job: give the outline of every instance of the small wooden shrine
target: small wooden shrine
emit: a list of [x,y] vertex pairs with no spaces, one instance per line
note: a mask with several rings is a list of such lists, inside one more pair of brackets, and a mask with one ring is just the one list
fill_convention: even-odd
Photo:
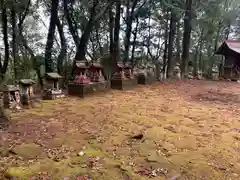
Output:
[[28,106],[32,104],[32,103],[35,99],[33,90],[33,86],[35,83],[35,81],[31,79],[21,79],[19,82],[20,86],[21,98],[22,105],[26,105]]
[[104,92],[108,90],[109,90],[110,85],[109,81],[106,81],[103,75],[103,68],[101,64],[97,62],[77,61],[75,65],[74,75],[73,80],[68,83],[68,94],[71,95],[78,96],[82,98],[83,98],[88,95],[94,94],[98,92]]
[[45,76],[44,88],[43,95],[43,100],[52,100],[57,98],[61,98],[64,97],[64,94],[62,90],[59,86],[59,82],[61,78],[62,80],[62,76],[61,76],[57,73],[55,72],[51,72],[53,73],[46,73]]
[[132,67],[131,63],[126,63],[118,62],[117,65],[116,71],[113,75],[111,81],[111,88],[114,89],[122,90],[134,87],[137,85],[137,80],[134,76],[132,71]]
[[21,105],[20,90],[17,86],[13,85],[5,85],[3,89],[2,88],[3,94],[3,104],[4,108],[8,108],[13,109],[13,108],[20,109],[21,107]]
[[227,40],[225,41],[224,41],[217,51],[216,54],[222,55],[226,58],[225,59],[222,70],[224,71],[222,72],[218,72],[226,79],[239,80],[240,78],[240,40]]

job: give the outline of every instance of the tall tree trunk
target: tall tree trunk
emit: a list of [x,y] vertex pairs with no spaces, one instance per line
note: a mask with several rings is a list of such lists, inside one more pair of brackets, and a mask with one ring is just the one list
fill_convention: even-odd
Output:
[[176,56],[176,61],[180,63],[181,55],[181,44],[180,46],[181,33],[180,28],[181,26],[180,19],[177,24],[177,31],[176,35],[177,33],[176,40],[176,47],[177,51]]
[[71,4],[69,8],[68,4],[69,0],[63,0],[64,12],[64,14],[68,24],[69,30],[72,36],[76,47],[78,47],[80,43],[80,38],[77,30],[78,30],[76,23],[74,19],[71,14],[73,10],[73,8]]
[[39,65],[37,63],[37,59],[35,55],[33,50],[29,47],[26,39],[25,38],[23,34],[23,24],[29,11],[29,8],[31,4],[31,0],[29,0],[27,5],[22,15],[19,16],[18,28],[18,32],[19,44],[23,46],[25,49],[30,55],[34,65],[34,70],[36,71],[37,77],[38,77],[41,88],[42,90],[43,88],[43,78],[41,77],[41,73]]
[[164,45],[163,61],[163,66],[162,68],[164,69],[160,70],[165,74],[166,67],[167,63],[167,59],[168,47],[168,38],[169,32],[168,34],[169,26],[168,24],[169,20],[169,16],[167,11],[165,15],[164,14],[165,18],[166,22],[165,20],[165,25],[164,40],[165,40]]
[[114,19],[112,10],[112,6],[111,9],[110,7],[108,12],[109,16],[109,42],[110,40],[109,46],[109,50],[111,54],[113,54],[114,42],[114,31],[113,33],[114,29]]
[[136,26],[133,34],[134,38],[133,40],[132,51],[131,62],[134,67],[136,63],[135,61],[134,63],[135,56],[135,52],[137,37],[138,33],[139,19],[137,16],[136,21]]
[[195,51],[195,55],[194,62],[195,60],[194,65],[194,70],[193,75],[196,76],[197,74],[197,72],[200,66],[199,55],[201,48],[200,50],[201,46],[202,42],[204,33],[204,28],[202,28],[201,31],[197,45]]
[[118,61],[119,61],[120,57],[119,40],[120,24],[121,10],[121,1],[117,1],[116,4],[116,14],[115,19],[114,34],[114,41],[113,45],[114,43],[113,54],[113,61],[115,65]]
[[191,33],[192,27],[191,28],[192,14],[192,0],[186,0],[185,14],[184,21],[184,27],[183,44],[182,62],[181,70],[183,75],[183,76],[187,77],[187,72],[189,57],[190,41],[191,37]]
[[99,51],[101,56],[105,55],[104,54],[103,48],[100,40],[99,31],[99,27],[96,27],[95,30],[96,36],[96,40],[99,47]]
[[170,78],[171,78],[173,74],[172,70],[173,72],[173,50],[174,40],[176,32],[176,20],[177,22],[176,16],[176,12],[175,14],[174,9],[171,10],[170,27],[169,35],[168,52],[168,60],[167,73],[167,77]]
[[93,25],[94,27],[93,19],[95,15],[96,11],[95,13],[95,9],[94,7],[93,13],[92,13],[87,25],[85,28],[80,40],[79,46],[77,48],[77,52],[75,56],[75,60],[76,60],[80,61],[85,60],[85,56],[86,52],[87,44],[90,37],[91,32]]
[[124,53],[124,62],[127,62],[129,59],[129,55],[130,43],[132,31],[132,26],[134,15],[134,11],[136,7],[138,0],[134,0],[132,3],[131,10],[131,12],[129,12],[130,9],[129,5],[130,7],[130,0],[128,0],[127,14],[126,23],[127,27],[126,28],[124,44],[125,48]]
[[62,22],[61,24],[60,20],[58,16],[56,23],[60,38],[61,42],[61,50],[58,56],[57,65],[57,69],[59,74],[62,74],[63,72],[63,64],[65,57],[66,59],[67,48],[66,39],[64,34]]
[[6,4],[4,0],[1,0],[0,2],[2,10],[2,16],[1,14],[2,20],[2,27],[3,39],[5,50],[5,51],[3,66],[1,62],[1,72],[0,76],[1,80],[5,78],[4,77],[7,71],[9,60],[9,51],[8,34],[8,26],[7,13]]
[[52,51],[54,40],[55,31],[56,27],[56,24],[58,16],[58,8],[59,0],[52,0],[51,3],[51,14],[49,27],[47,40],[46,44],[45,53],[45,66],[46,72],[52,72],[54,71],[53,66],[52,55]]
[[14,0],[11,8],[11,16],[12,32],[12,53],[14,68],[14,76],[16,82],[18,78],[17,71],[17,51],[16,36],[16,16],[15,7],[15,3]]
[[75,61],[78,60],[84,60],[85,58],[87,44],[90,37],[90,35],[92,31],[92,29],[96,21],[98,21],[109,8],[112,4],[113,2],[112,0],[108,2],[108,3],[104,8],[104,9],[97,14],[96,10],[99,3],[99,1],[98,0],[94,0],[93,3],[93,5],[90,10],[90,17],[88,21],[87,25],[84,29],[84,31],[81,37],[79,46],[77,47],[77,51],[75,57]]

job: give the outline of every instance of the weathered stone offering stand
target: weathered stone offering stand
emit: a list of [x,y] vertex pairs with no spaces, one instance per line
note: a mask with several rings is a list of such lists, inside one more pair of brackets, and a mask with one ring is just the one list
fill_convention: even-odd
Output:
[[4,108],[8,108],[13,109],[13,108],[20,109],[21,107],[20,93],[20,89],[16,86],[14,85],[5,85],[3,89],[2,88],[3,96],[3,104]]
[[59,80],[63,77],[58,74],[58,73],[53,72],[51,73],[46,73],[45,75],[45,79],[43,95],[43,100],[53,100],[57,98],[61,98],[65,97],[64,93],[63,93],[62,89],[59,88]]
[[35,85],[35,81],[31,79],[21,79],[19,83],[20,84],[21,94],[21,99],[22,105],[30,107],[32,104],[36,99],[34,95],[33,88],[34,83]]
[[123,63],[119,62],[118,64],[117,62],[117,70],[113,76],[111,80],[111,87],[112,89],[121,90],[130,89],[137,86],[137,80],[134,76],[132,70],[132,65],[131,67],[130,63]]
[[138,75],[138,84],[146,85],[148,84],[152,84],[156,82],[156,74],[155,70],[154,65],[148,65],[146,66],[144,68],[144,66],[139,70]]
[[110,88],[110,82],[105,80],[104,76],[103,75],[103,68],[101,64],[96,62],[77,61],[76,63],[74,80],[69,82],[68,87],[68,94],[70,95],[77,96],[83,98],[87,96],[102,92],[107,92]]

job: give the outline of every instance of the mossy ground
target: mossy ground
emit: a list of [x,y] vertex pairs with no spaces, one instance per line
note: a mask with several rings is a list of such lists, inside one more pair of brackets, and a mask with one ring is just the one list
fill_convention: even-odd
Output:
[[[140,86],[135,89],[122,92],[114,91],[85,99],[69,98],[53,101],[44,101],[42,105],[37,108],[25,110],[11,114],[12,119],[9,127],[4,131],[0,132],[0,153],[2,157],[0,162],[2,177],[14,177],[18,179],[28,179],[32,177],[48,177],[52,179],[62,179],[66,177],[73,179],[77,177],[90,177],[97,180],[160,179],[200,180],[199,179],[213,180],[240,179],[240,85],[226,82],[189,81],[187,82],[180,82],[157,84],[150,86]],[[130,137],[141,132],[144,137],[139,141]]]

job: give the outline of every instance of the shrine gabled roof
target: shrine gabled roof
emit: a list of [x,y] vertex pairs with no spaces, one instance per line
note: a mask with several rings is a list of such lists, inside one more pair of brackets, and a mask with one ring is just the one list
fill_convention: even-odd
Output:
[[88,68],[87,62],[85,61],[76,61],[76,66],[79,68]]
[[31,79],[21,79],[20,82],[20,84],[26,85],[30,85],[35,84],[35,81]]
[[240,40],[225,40],[219,48],[216,53],[217,54],[226,55],[230,53],[234,53],[238,55],[240,55]]
[[17,86],[13,85],[4,85],[4,87],[0,90],[4,92],[18,91],[20,90]]
[[56,72],[52,72],[50,73],[46,73],[46,77],[50,79],[60,79],[63,77],[61,76],[57,73]]
[[125,65],[126,68],[132,68],[132,66],[131,62],[126,62]]
[[103,66],[98,62],[93,62],[91,65],[94,67],[99,68],[103,68]]
[[117,62],[117,66],[121,68],[124,68],[124,63],[122,62]]

